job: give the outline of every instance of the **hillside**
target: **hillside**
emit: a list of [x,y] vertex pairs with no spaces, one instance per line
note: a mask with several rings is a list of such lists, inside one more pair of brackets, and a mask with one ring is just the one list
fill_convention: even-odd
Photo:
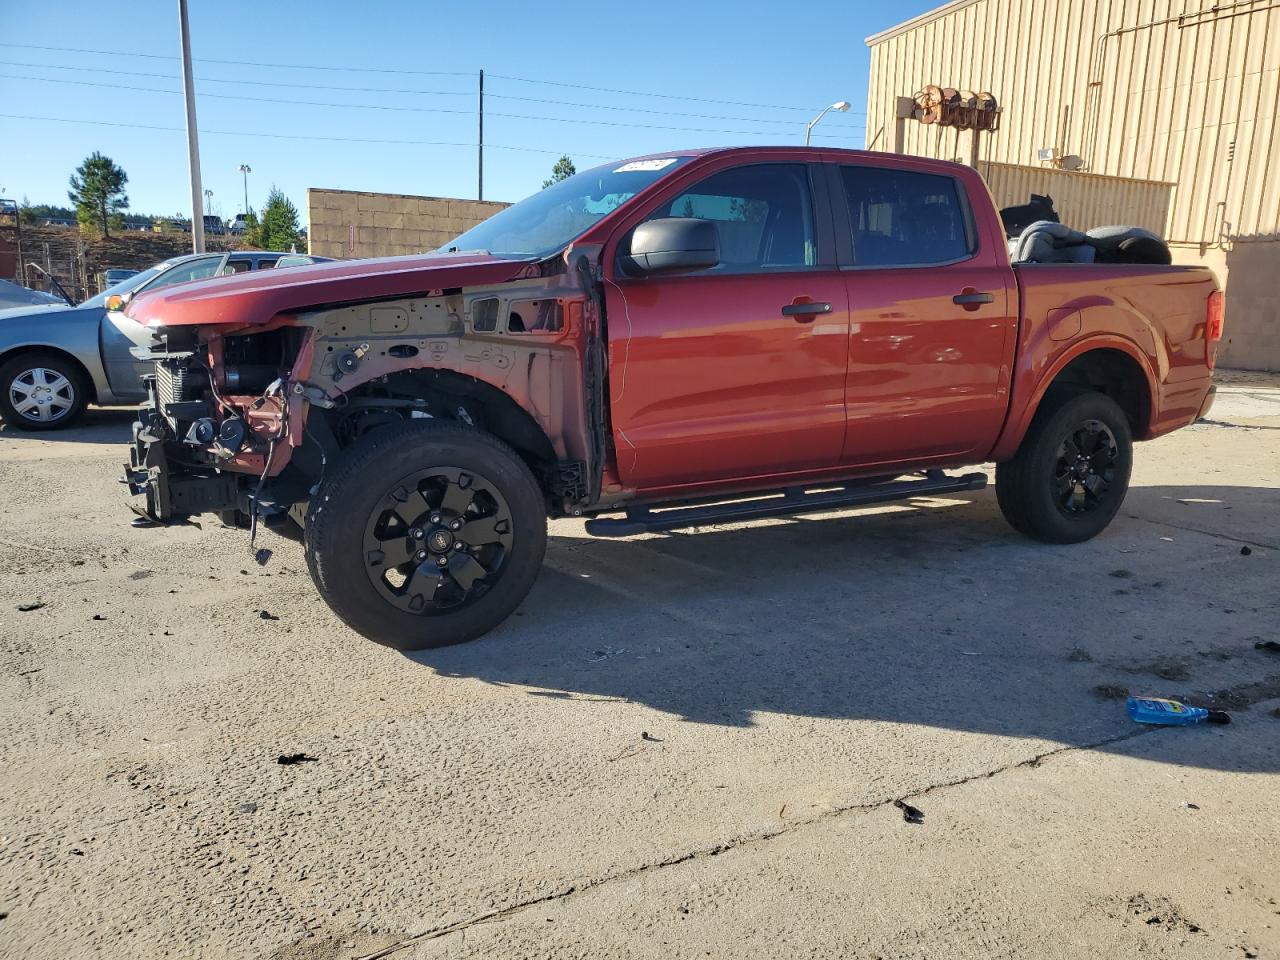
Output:
[[[23,261],[47,267],[77,300],[99,293],[99,275],[109,269],[142,270],[167,258],[192,252],[190,234],[180,233],[165,234],[131,231],[115,234],[108,238],[84,236],[74,227],[24,226],[21,235]],[[34,269],[27,269],[24,282],[16,267],[16,231],[11,221],[0,225],[0,265],[5,279],[16,279],[33,288],[46,289],[43,277]],[[207,236],[206,248],[212,252],[245,248],[237,236]]]

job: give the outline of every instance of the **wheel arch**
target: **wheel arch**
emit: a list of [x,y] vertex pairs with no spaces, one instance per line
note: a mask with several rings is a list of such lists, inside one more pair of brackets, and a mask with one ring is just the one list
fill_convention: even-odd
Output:
[[1063,388],[1084,387],[1108,395],[1118,403],[1128,418],[1134,439],[1147,439],[1158,415],[1158,394],[1157,382],[1149,361],[1132,341],[1116,336],[1098,336],[1080,342],[1054,360],[1046,369],[1016,421],[1010,420],[992,452],[991,459],[998,462],[1013,457],[1049,393]]
[[438,411],[444,410],[450,418],[479,428],[502,440],[516,450],[541,482],[559,459],[553,441],[533,416],[504,390],[488,381],[449,369],[428,369],[419,368],[391,373],[376,382],[376,388],[429,401]]

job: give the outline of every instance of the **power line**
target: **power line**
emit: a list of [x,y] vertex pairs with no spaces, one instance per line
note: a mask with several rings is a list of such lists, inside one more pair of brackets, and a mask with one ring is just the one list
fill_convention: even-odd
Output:
[[[746,107],[809,112],[819,108],[794,105],[767,104],[645,91],[601,87],[584,84],[497,74],[489,74],[495,78],[518,82],[635,96]],[[397,75],[474,77],[474,72],[454,71],[424,71],[356,66],[346,67],[303,64],[273,63],[203,58],[197,58],[196,62],[203,63],[285,69],[392,74]],[[119,57],[120,51],[0,42],[0,47],[27,49]],[[179,59],[173,56],[130,52],[128,56],[171,61]]]
[[[692,127],[637,123],[626,121],[610,121],[568,117],[552,117],[505,113],[489,113],[493,117],[542,122],[550,122],[680,132],[755,136],[770,135],[787,136],[793,131],[771,130],[750,130]],[[231,94],[201,93],[202,97],[248,102],[282,104],[292,106],[313,106],[331,109],[357,109],[470,116],[474,111],[462,109],[326,102],[279,98],[252,97]],[[178,91],[103,82],[0,74],[0,78],[24,81],[43,82],[112,89],[178,95]],[[858,139],[857,134],[814,134],[823,139],[838,140]],[[778,125],[782,121],[771,121]]]
[[[319,66],[307,64],[270,63],[220,59],[198,58],[196,62],[241,66],[329,71],[397,74],[431,76],[474,76],[473,72],[453,71],[427,71],[378,68],[362,66],[354,67]],[[62,47],[0,42],[0,46],[27,49],[121,57],[121,51],[81,48]],[[177,61],[178,57],[129,51],[127,57]]]
[[[724,116],[717,114],[694,113],[612,104],[593,104],[547,98],[525,97],[517,95],[488,93],[490,99],[498,99],[592,109],[739,122],[778,124],[785,121],[768,118]],[[292,88],[347,92],[365,92],[435,96],[475,96],[475,90],[453,91],[374,87],[357,87],[320,84],[308,84],[279,81],[262,81],[205,77],[196,77],[200,83],[208,83]],[[95,67],[95,73],[173,80],[180,79],[170,74],[104,69]],[[63,70],[79,70],[83,68],[56,64],[42,64],[0,60],[0,66]],[[865,112],[853,111],[847,116],[865,116]],[[28,77],[34,80],[54,78]]]
[[[356,138],[249,132],[245,131],[211,130],[201,128],[200,134],[237,136],[289,140],[348,143],[455,147],[475,148],[476,144],[472,142],[457,142],[399,139]],[[0,118],[7,119],[91,125],[170,132],[184,132],[184,128],[131,123],[0,113]],[[611,161],[619,158],[571,151],[505,145],[486,142],[487,148],[556,155],[570,154],[574,156]]]
[[[475,90],[455,91],[387,88],[381,87],[354,87],[346,85],[305,84],[280,81],[262,81],[205,77],[195,77],[198,82],[257,86],[356,92],[370,92],[419,95],[460,96],[475,97]],[[113,70],[96,67],[92,69],[97,73],[180,81],[180,77],[166,73],[152,73],[130,70]],[[84,68],[57,64],[43,64],[0,60],[0,66],[79,71]],[[27,79],[53,79],[32,77]]]
[[496,78],[519,82],[588,90],[618,94],[656,97],[661,98],[767,109],[810,111],[816,108],[790,105],[765,104],[660,93],[652,91],[640,91],[602,87],[559,81],[541,80],[508,75],[492,74]]

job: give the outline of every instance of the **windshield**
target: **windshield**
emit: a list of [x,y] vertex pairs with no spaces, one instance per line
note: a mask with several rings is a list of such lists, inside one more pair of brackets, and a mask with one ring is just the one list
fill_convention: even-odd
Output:
[[669,157],[608,164],[580,173],[554,184],[502,211],[441,247],[439,252],[483,251],[497,255],[544,258],[562,249],[609,213],[657,180],[687,161],[689,157]]
[[169,263],[164,263],[135,274],[106,289],[97,295],[83,302],[80,306],[87,307],[103,307],[108,297],[118,294],[122,295],[133,290],[146,283],[159,274]]

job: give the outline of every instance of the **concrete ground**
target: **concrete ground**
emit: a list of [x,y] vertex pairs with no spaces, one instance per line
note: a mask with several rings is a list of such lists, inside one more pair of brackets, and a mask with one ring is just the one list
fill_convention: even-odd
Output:
[[[1000,519],[991,490],[854,512],[612,542],[587,539],[579,522],[554,523],[545,572],[519,613],[492,635],[466,646],[406,657],[353,636],[318,601],[296,543],[267,533],[273,560],[256,567],[243,532],[217,526],[132,530],[118,476],[129,414],[98,410],[83,427],[42,440],[0,429],[0,957],[28,958],[671,957],[1280,957],[1280,654],[1255,646],[1280,635],[1280,377],[1227,375],[1211,420],[1138,448],[1133,490],[1112,529],[1089,544],[1053,548],[1020,539]],[[1228,706],[1236,719],[1229,727],[1149,729],[1127,721],[1124,689]],[[907,823],[899,799],[923,812],[923,823]]]

